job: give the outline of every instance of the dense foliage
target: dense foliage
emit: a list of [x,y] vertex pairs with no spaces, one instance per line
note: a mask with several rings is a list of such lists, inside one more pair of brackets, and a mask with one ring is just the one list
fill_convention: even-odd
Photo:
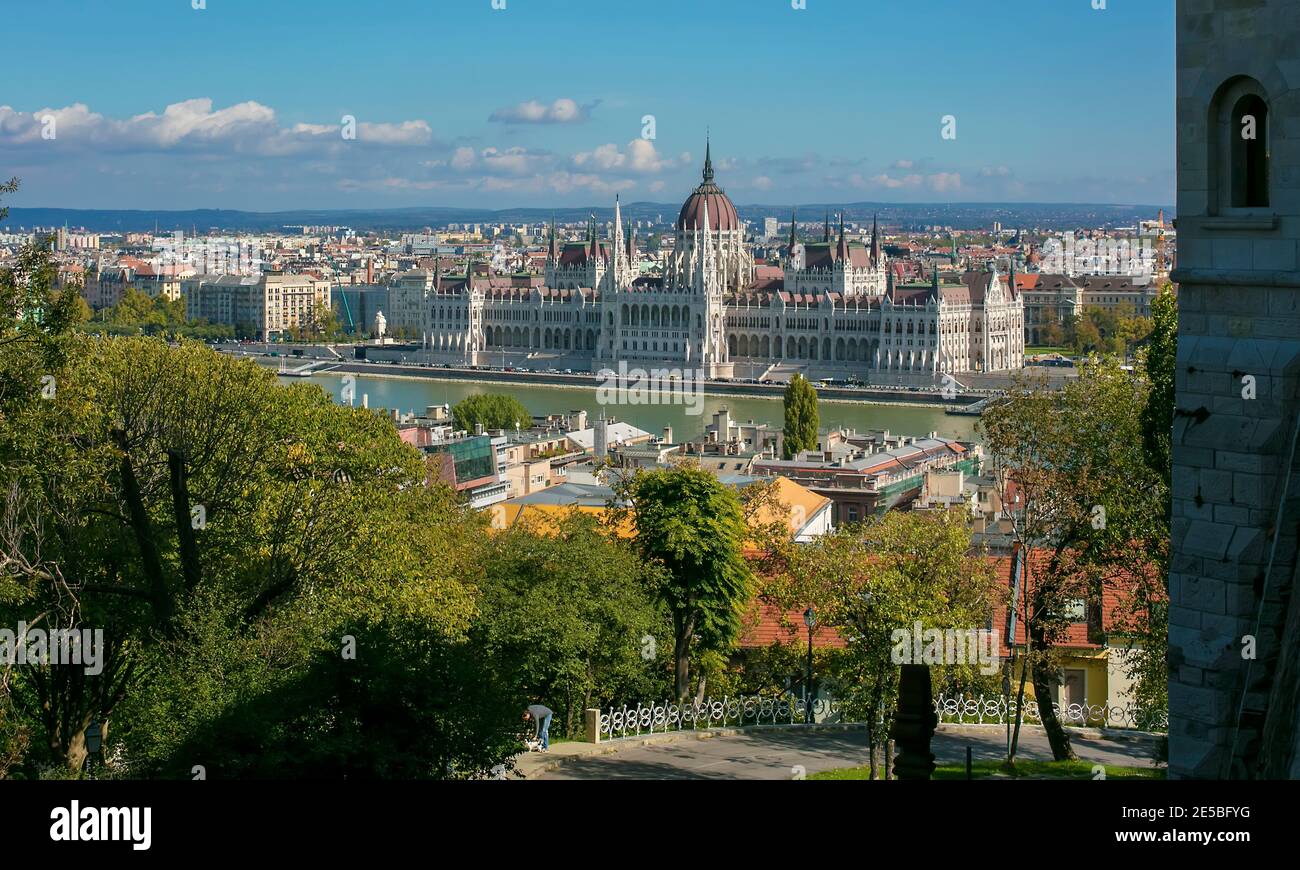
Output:
[[819,414],[816,391],[808,381],[800,374],[795,374],[787,386],[784,396],[784,415],[783,450],[784,458],[788,459],[805,450],[815,449],[818,441],[819,421]]
[[513,430],[517,428],[526,428],[531,425],[532,417],[528,411],[514,396],[502,394],[477,394],[464,398],[452,408],[452,414],[458,428],[473,433],[480,424],[485,430],[496,429]]
[[[635,544],[643,559],[662,572],[656,595],[667,609],[672,623],[675,697],[682,698],[688,693],[691,654],[728,651],[740,636],[742,613],[752,594],[752,573],[743,553],[748,531],[740,497],[711,473],[696,466],[682,465],[667,469],[639,472],[616,487],[623,504],[628,505],[636,532]],[[625,511],[615,511],[614,522],[624,521]]]
[[83,300],[79,300],[79,329],[88,333],[104,335],[152,335],[210,340],[236,337],[236,329],[227,325],[211,324],[203,320],[191,321],[187,319],[185,301],[181,299],[170,300],[161,296],[154,298],[135,288],[128,287],[116,305],[93,313]]
[[1087,306],[1081,314],[1064,323],[1050,323],[1040,329],[1040,340],[1043,345],[1066,348],[1075,355],[1085,355],[1093,353],[1126,357],[1151,333],[1153,326],[1152,319],[1137,315],[1133,307],[1127,303],[1112,307]]
[[[791,548],[785,566],[762,579],[763,599],[789,613],[812,607],[817,624],[836,629],[845,642],[844,650],[825,656],[830,694],[840,700],[847,718],[868,723],[868,739],[872,749],[887,735],[897,697],[899,669],[894,659],[895,631],[913,633],[918,621],[927,629],[955,629],[976,631],[987,626],[1002,595],[988,561],[972,545],[971,534],[960,512],[942,513],[891,512],[866,524],[847,526],[808,545]],[[978,691],[982,677],[974,663],[934,667],[935,690]]]
[[[1078,378],[1053,391],[1040,381],[1023,378],[1006,399],[987,408],[979,424],[1004,485],[1011,485],[1015,500],[1008,506],[1018,544],[1037,555],[1027,561],[1025,594],[1015,603],[1029,639],[1025,662],[1037,698],[1049,697],[1061,678],[1057,649],[1077,616],[1076,603],[1084,602],[1092,637],[1107,631],[1137,639],[1148,658],[1163,653],[1164,568],[1168,558],[1167,477],[1149,463],[1143,421],[1152,386],[1143,373],[1124,370],[1116,358],[1104,358],[1082,368]],[[1042,705],[1043,720],[1057,760],[1074,757],[1068,737],[1048,705]],[[1109,589],[1124,602],[1109,626],[1102,623],[1103,596]],[[1145,678],[1156,682],[1139,689],[1139,697],[1159,698],[1163,681],[1163,668],[1147,670]]]

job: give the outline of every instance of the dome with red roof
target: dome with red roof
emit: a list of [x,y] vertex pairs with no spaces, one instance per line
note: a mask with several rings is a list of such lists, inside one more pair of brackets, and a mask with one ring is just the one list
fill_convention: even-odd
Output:
[[741,229],[741,224],[735,207],[731,200],[714,182],[714,176],[709,147],[706,144],[706,158],[704,166],[702,182],[685,201],[679,213],[677,229],[683,231],[692,231],[703,228],[706,206],[708,217],[708,230],[714,231],[718,230],[731,231]]

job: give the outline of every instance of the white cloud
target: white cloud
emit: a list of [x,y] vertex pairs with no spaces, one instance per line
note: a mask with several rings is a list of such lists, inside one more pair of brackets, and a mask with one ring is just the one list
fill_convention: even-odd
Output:
[[941,172],[930,175],[927,180],[931,188],[937,192],[948,192],[961,189],[962,185],[962,180],[959,173]]
[[766,176],[758,176],[752,180],[751,184],[753,188],[766,191],[771,189],[773,185],[772,180]]
[[[897,176],[882,172],[869,178],[856,173],[849,176],[847,180],[849,186],[860,189],[909,190],[928,188],[936,192],[947,192],[962,189],[962,182],[960,174],[955,172],[939,172],[928,175],[913,173]],[[827,181],[835,181],[832,177]]]
[[92,111],[80,102],[60,109],[46,108],[27,113],[0,105],[0,144],[13,147],[49,145],[41,135],[46,118],[54,118],[54,141],[63,146],[92,148],[102,152],[133,153],[166,151],[209,152],[219,155],[252,154],[267,156],[295,155],[360,143],[389,147],[413,147],[433,145],[432,130],[424,120],[410,120],[397,123],[376,123],[357,120],[355,141],[343,140],[343,117],[335,124],[301,123],[288,127],[279,125],[274,109],[251,100],[216,110],[210,98],[197,98],[167,105],[161,114],[147,112],[123,119],[113,119]]
[[559,98],[548,105],[534,100],[530,100],[494,110],[489,117],[490,122],[517,124],[570,124],[586,122],[590,117],[590,113],[598,104],[597,102],[581,105],[571,98]]
[[548,154],[533,152],[521,147],[514,147],[502,150],[492,147],[483,149],[480,155],[484,164],[489,171],[508,174],[521,175],[536,171],[551,163],[553,158]]
[[601,145],[592,150],[575,154],[572,159],[573,165],[578,168],[608,172],[654,173],[676,169],[690,158],[687,153],[676,159],[662,157],[657,151],[652,141],[638,138],[630,141],[623,150],[613,143]]

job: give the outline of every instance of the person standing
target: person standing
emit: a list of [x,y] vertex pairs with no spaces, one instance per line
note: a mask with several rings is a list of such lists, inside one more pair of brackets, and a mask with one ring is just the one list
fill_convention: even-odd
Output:
[[549,726],[554,712],[542,704],[533,704],[528,707],[524,714],[524,721],[532,720],[536,723],[535,738],[540,740],[540,751],[545,752],[549,751]]

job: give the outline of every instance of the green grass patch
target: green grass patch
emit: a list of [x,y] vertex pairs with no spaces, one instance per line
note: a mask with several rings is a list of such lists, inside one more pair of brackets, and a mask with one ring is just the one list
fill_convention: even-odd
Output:
[[[1072,779],[1090,780],[1095,777],[1093,770],[1095,762],[1083,761],[1052,761],[1018,760],[1012,772],[1004,771],[1001,760],[975,760],[972,765],[972,776],[976,779],[994,777]],[[1127,779],[1164,780],[1166,775],[1164,768],[1137,767],[1106,765],[1105,779]],[[821,772],[807,776],[811,780],[869,780],[869,767],[865,765],[860,767],[845,768]],[[933,780],[964,780],[966,776],[965,763],[939,764],[933,775]],[[878,768],[877,779],[883,779],[883,768]]]

